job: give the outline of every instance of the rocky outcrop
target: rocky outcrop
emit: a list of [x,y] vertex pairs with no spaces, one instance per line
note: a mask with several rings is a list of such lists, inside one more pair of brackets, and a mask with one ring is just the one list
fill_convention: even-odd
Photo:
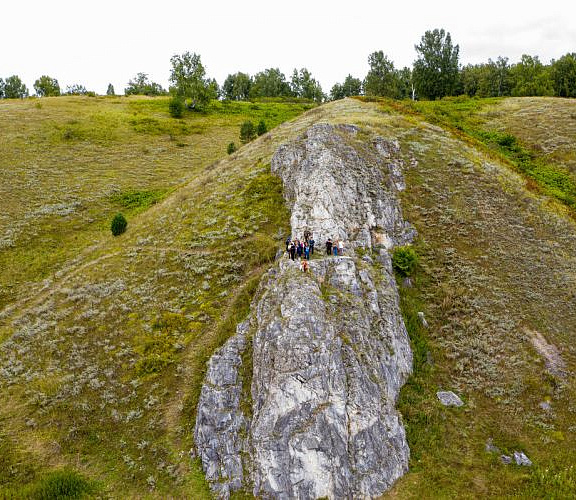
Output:
[[310,128],[303,140],[281,146],[273,157],[271,168],[283,179],[285,194],[291,205],[291,224],[293,236],[301,238],[306,229],[312,229],[317,242],[323,242],[328,238],[344,240],[350,244],[369,248],[379,244],[389,248],[396,244],[402,244],[413,236],[413,228],[404,222],[394,192],[405,189],[398,141],[387,141],[380,137],[367,141],[358,137],[359,131],[355,126],[345,125],[336,127],[326,124],[320,124]]
[[[350,126],[315,125],[300,139],[277,150],[271,169],[283,178],[287,200],[292,209],[292,232],[295,237],[310,229],[318,242],[329,236],[345,240],[348,255],[312,259],[309,273],[300,272],[299,263],[283,258],[263,279],[247,321],[238,327],[238,332],[211,359],[199,402],[195,436],[197,449],[214,491],[222,497],[243,486],[262,498],[350,498],[379,496],[407,470],[409,452],[401,419],[394,407],[399,391],[411,371],[412,357],[400,310],[388,248],[411,239],[412,229],[403,221],[396,194],[403,187],[402,164],[397,143],[382,139],[360,140],[357,128]],[[242,354],[251,347],[251,397],[242,393]],[[243,412],[242,398],[251,399],[250,412]],[[364,248],[364,258],[356,257],[352,249]]]

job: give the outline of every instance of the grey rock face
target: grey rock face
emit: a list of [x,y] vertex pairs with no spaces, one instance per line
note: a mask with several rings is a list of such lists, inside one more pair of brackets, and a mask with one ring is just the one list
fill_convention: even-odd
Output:
[[[320,248],[323,237],[344,238],[349,255],[311,260],[309,273],[300,272],[299,263],[283,258],[265,276],[252,306],[250,318],[211,360],[199,403],[196,430],[196,445],[212,489],[223,498],[239,487],[251,488],[255,496],[266,498],[366,498],[381,495],[407,470],[409,452],[401,419],[395,407],[398,392],[410,373],[413,359],[400,311],[398,295],[387,247],[410,238],[410,227],[403,222],[395,194],[403,185],[397,142],[378,139],[368,145],[357,142],[358,129],[349,126],[316,125],[295,143],[280,147],[273,160],[273,170],[283,177],[286,195],[293,208],[292,234],[301,237],[305,229],[311,230]],[[243,415],[241,409],[242,384],[239,368],[249,337],[252,343],[252,415]],[[380,254],[368,259],[355,258],[350,248],[373,248],[380,244]]]
[[[374,496],[382,493],[407,470],[408,449],[401,420],[394,407],[398,392],[410,372],[411,355],[391,277],[378,284],[371,268],[357,263],[347,256],[311,262],[311,274],[300,273],[297,262],[285,261],[280,264],[280,278],[270,284],[257,308],[258,328],[253,340],[254,380],[253,386],[254,412],[251,429],[254,458],[254,493],[265,497],[298,498]],[[329,286],[328,295],[321,290]]]
[[437,396],[440,402],[445,406],[455,406],[459,407],[464,405],[463,401],[454,393],[451,391],[437,391]]
[[210,359],[205,381],[202,388],[198,408],[195,432],[195,441],[198,453],[201,459],[207,480],[211,482],[212,488],[219,496],[228,498],[230,490],[236,490],[242,487],[244,477],[241,456],[244,443],[240,437],[246,433],[248,423],[240,408],[242,392],[242,381],[239,375],[239,370],[242,360],[242,354],[246,347],[246,337],[249,326],[248,322],[243,322],[237,326],[237,334],[226,342]]
[[358,128],[351,126],[333,126],[326,124],[319,124],[310,128],[305,136],[299,141],[281,146],[272,159],[271,169],[283,179],[286,195],[292,209],[291,224],[293,237],[301,237],[306,229],[311,230],[319,247],[328,238],[344,240],[347,244],[369,247],[380,243],[388,248],[405,242],[413,236],[411,227],[404,222],[395,194],[404,184],[401,170],[403,163],[398,155],[399,147],[397,142],[376,138],[372,144],[366,144],[357,140]]

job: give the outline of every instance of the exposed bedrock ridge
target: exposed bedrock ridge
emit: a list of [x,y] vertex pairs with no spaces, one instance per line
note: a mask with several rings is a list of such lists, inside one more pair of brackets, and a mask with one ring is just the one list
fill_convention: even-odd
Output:
[[[376,250],[377,258],[348,256],[311,260],[311,273],[303,274],[297,264],[284,258],[265,275],[254,300],[249,318],[238,326],[237,334],[212,356],[199,401],[195,435],[196,446],[214,493],[227,498],[231,491],[243,487],[264,498],[351,498],[379,496],[407,471],[409,451],[401,418],[394,407],[399,391],[411,371],[412,359],[408,338],[399,309],[399,301],[388,248],[411,239],[414,231],[403,221],[396,193],[403,188],[402,163],[398,143],[376,138],[363,143],[357,139],[358,131],[354,126],[334,126],[322,124],[314,126],[295,142],[280,147],[272,160],[272,170],[283,178],[287,200],[292,208],[292,234],[298,237],[309,228],[319,243],[329,236],[346,240],[348,249],[362,247]],[[251,414],[242,413],[242,353],[252,346]]]

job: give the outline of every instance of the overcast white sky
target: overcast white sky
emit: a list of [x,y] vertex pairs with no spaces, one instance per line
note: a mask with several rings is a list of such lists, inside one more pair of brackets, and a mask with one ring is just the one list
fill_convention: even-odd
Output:
[[221,85],[228,73],[243,71],[252,74],[269,67],[278,67],[289,77],[294,67],[307,67],[327,92],[335,82],[343,80],[348,73],[363,79],[368,69],[367,58],[372,51],[382,50],[392,59],[397,67],[410,66],[415,58],[414,46],[427,29],[443,28],[451,33],[453,41],[460,45],[460,61],[464,64],[481,62],[504,54],[514,63],[523,53],[538,55],[545,62],[569,52],[576,52],[576,0],[523,1],[485,0],[472,2],[447,0],[388,1],[294,0],[195,1],[191,0],[102,0],[95,2],[64,0],[57,2],[30,0],[24,2],[2,2],[0,10],[0,78],[18,74],[33,92],[33,81],[44,73],[58,79],[63,90],[68,84],[79,83],[102,94],[110,81],[119,94],[138,71],[148,73],[153,80],[167,87],[170,67],[169,60],[173,54],[189,51],[199,53],[210,77],[214,77]]

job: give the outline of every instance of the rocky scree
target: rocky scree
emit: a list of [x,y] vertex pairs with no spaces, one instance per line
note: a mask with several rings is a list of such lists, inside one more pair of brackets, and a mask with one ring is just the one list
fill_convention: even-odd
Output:
[[[398,392],[411,372],[412,360],[408,337],[399,309],[399,301],[388,248],[409,242],[415,232],[402,218],[396,192],[404,187],[398,142],[378,138],[362,140],[356,126],[315,125],[294,142],[280,147],[272,160],[272,170],[282,178],[288,203],[292,209],[292,234],[300,237],[307,228],[320,244],[327,237],[345,239],[348,255],[312,259],[309,273],[301,273],[298,263],[283,258],[266,274],[253,301],[249,318],[238,326],[237,333],[212,356],[199,401],[195,433],[196,447],[211,487],[219,497],[227,498],[232,491],[245,488],[262,498],[351,498],[379,496],[407,471],[409,451],[401,418],[395,408]],[[243,411],[242,365],[243,353],[252,346],[251,411]],[[368,251],[362,259],[355,257],[354,248]]]

